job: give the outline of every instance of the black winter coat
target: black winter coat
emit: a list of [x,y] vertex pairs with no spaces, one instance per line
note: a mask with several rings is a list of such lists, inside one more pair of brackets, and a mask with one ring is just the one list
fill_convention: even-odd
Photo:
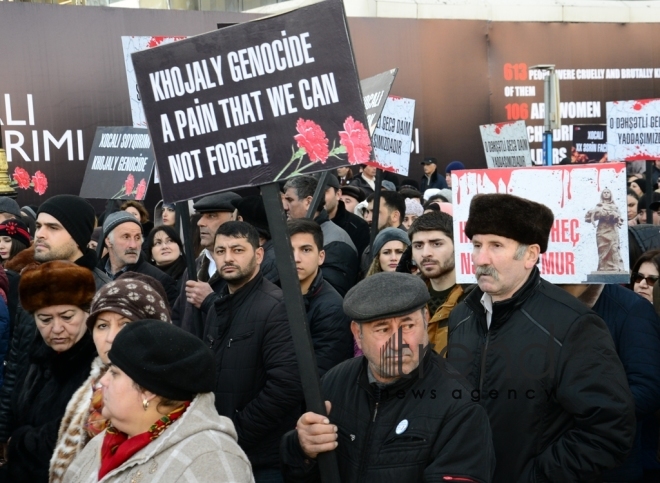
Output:
[[[367,361],[363,356],[349,360],[330,370],[322,379],[323,398],[331,402],[330,422],[338,427],[338,446],[336,450],[341,483],[379,483],[384,482],[407,483],[456,481],[467,482],[490,482],[495,466],[495,460],[490,428],[485,410],[467,397],[461,398],[452,397],[459,392],[468,395],[471,388],[442,358],[429,349],[423,359],[423,375],[418,369],[381,390],[376,383],[369,383]],[[281,451],[285,481],[293,483],[320,482],[318,465],[303,454],[295,429],[286,434],[282,441]]]
[[477,287],[452,311],[449,320],[448,361],[476,387],[475,397],[487,411],[492,429],[497,463],[494,482],[584,482],[599,481],[601,472],[622,462],[631,449],[635,433],[635,408],[624,370],[607,327],[601,318],[568,293],[541,279],[536,266],[526,283],[512,298],[493,304],[493,319],[488,330],[484,308],[480,302],[483,292]]
[[324,279],[329,282],[342,297],[357,283],[358,273],[359,269],[357,253],[357,249],[348,235],[344,230],[330,220],[326,211],[322,210],[317,216],[314,221],[320,225],[323,233],[325,257],[324,262],[321,267]]
[[29,352],[29,365],[19,373],[12,399],[12,411],[10,421],[11,438],[8,447],[7,478],[12,483],[31,483],[48,482],[49,463],[56,444],[60,424],[69,400],[89,375],[92,362],[97,353],[91,336],[87,331],[82,339],[70,349],[62,353],[57,353],[45,344],[40,334],[36,335]]
[[[0,391],[0,442],[6,442],[10,436],[9,421],[11,414],[11,399],[17,379],[17,374],[25,370],[29,362],[28,358],[31,344],[37,333],[35,322],[31,314],[25,311],[19,304],[17,307],[16,318],[7,356],[4,363],[5,375],[3,385]],[[112,280],[104,272],[97,267],[97,261],[95,251],[88,248],[80,258],[74,262],[78,265],[90,269],[93,273],[97,290]]]
[[[177,288],[177,281],[173,278],[158,268],[146,261],[142,252],[141,251],[138,260],[135,264],[128,265],[126,271],[115,274],[116,278],[125,272],[133,272],[147,275],[159,281],[163,287],[166,293],[170,308],[174,305],[179,295]],[[104,270],[109,259],[109,255],[107,255],[101,259],[99,267]]]
[[338,203],[335,216],[331,221],[344,230],[348,234],[356,248],[358,253],[358,261],[369,244],[370,240],[370,228],[368,223],[362,218],[346,210],[344,202],[340,200]]
[[350,328],[351,319],[343,312],[343,300],[339,293],[324,279],[320,270],[304,298],[308,325],[314,348],[319,376],[323,376],[328,370],[347,359],[353,357],[353,338]]
[[280,439],[285,432],[294,427],[301,412],[302,388],[288,320],[281,289],[264,278],[260,272],[249,283],[231,295],[225,286],[219,297],[208,296],[203,305],[203,310],[208,313],[203,339],[214,353],[217,366],[217,380],[215,392],[215,403],[219,414],[233,419],[238,435],[238,443],[246,453],[254,469],[277,467],[279,463],[278,452]]

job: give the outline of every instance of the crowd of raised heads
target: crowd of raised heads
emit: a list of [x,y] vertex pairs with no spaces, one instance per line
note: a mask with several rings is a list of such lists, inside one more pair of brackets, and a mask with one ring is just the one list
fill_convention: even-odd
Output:
[[[647,177],[631,164],[627,195],[630,283],[553,285],[542,278],[537,263],[547,248],[555,214],[544,205],[508,194],[478,195],[472,199],[464,232],[471,241],[477,284],[457,284],[454,243],[452,171],[466,169],[462,162],[426,158],[421,179],[405,178],[367,165],[339,168],[324,176],[301,175],[281,183],[281,201],[306,322],[326,411],[309,411],[283,290],[276,251],[285,240],[273,240],[264,203],[257,190],[226,191],[187,201],[188,210],[162,200],[152,207],[135,200],[110,201],[98,212],[87,200],[71,195],[55,195],[37,206],[21,206],[11,197],[0,198],[0,483],[93,482],[316,482],[326,478],[319,459],[332,450],[341,482],[625,482],[660,481],[660,283],[660,193],[648,198]],[[660,166],[649,176],[657,190]],[[654,224],[646,224],[648,208],[653,211]],[[326,185],[315,198],[321,178]]]

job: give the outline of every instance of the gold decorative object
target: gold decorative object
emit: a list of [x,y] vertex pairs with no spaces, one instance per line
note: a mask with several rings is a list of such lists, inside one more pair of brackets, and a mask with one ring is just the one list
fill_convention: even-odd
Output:
[[5,150],[0,148],[0,196],[16,197],[16,190],[10,186],[11,181],[8,172],[9,168],[6,156]]

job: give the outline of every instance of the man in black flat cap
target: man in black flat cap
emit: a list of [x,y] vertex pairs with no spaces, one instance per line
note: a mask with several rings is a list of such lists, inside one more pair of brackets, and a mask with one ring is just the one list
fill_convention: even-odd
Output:
[[362,281],[349,291],[344,301],[344,310],[351,319],[352,332],[364,355],[347,361],[329,370],[321,380],[329,417],[309,412],[299,418],[296,429],[283,436],[281,451],[285,480],[292,482],[319,482],[319,470],[316,460],[318,453],[336,450],[341,482],[345,483],[445,481],[490,482],[495,465],[490,427],[484,410],[467,396],[460,399],[459,394],[469,395],[471,387],[428,346],[427,326],[429,293],[421,279],[413,275],[394,272],[380,272]]
[[550,209],[541,204],[507,194],[476,195],[471,202],[465,233],[473,242],[472,260],[475,267],[478,286],[451,313],[449,320],[448,361],[476,388],[472,395],[487,411],[492,429],[497,465],[493,482],[598,482],[602,472],[621,463],[631,448],[635,434],[635,408],[624,370],[607,327],[601,318],[571,295],[541,278],[537,265],[540,254],[546,251],[554,217]]
[[[187,271],[183,275],[182,279],[186,281],[176,302],[172,308],[172,320],[174,324],[201,338],[205,327],[196,327],[193,318],[193,307],[200,308],[205,298],[210,294],[214,292],[218,293],[226,284],[218,274],[211,253],[214,244],[216,231],[222,224],[235,218],[235,208],[231,202],[241,198],[238,194],[229,191],[204,197],[192,205],[195,211],[202,215],[197,223],[200,233],[200,241],[203,251],[196,260],[197,274],[197,281],[188,280]],[[202,314],[201,321],[205,320],[205,314]]]

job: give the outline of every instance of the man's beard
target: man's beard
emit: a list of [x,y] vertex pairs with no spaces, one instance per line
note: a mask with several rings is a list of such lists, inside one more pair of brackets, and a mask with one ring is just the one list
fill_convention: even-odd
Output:
[[240,285],[248,281],[253,275],[257,264],[256,262],[256,258],[253,258],[247,266],[243,268],[238,265],[232,264],[225,264],[223,268],[228,266],[232,267],[236,269],[233,273],[225,274],[220,268],[218,270],[219,275],[231,285]]
[[75,246],[62,246],[54,248],[49,245],[45,246],[49,249],[46,251],[39,252],[35,250],[34,257],[35,261],[43,263],[55,260],[70,260],[75,252]]
[[[429,279],[433,279],[440,278],[450,273],[455,269],[455,263],[454,256],[453,252],[451,256],[443,263],[442,263],[434,259],[428,258],[422,259],[419,268],[423,275]],[[423,263],[429,261],[437,262],[435,263],[438,264],[433,266],[429,269],[424,268]],[[430,273],[427,273],[427,270],[430,270]]]

